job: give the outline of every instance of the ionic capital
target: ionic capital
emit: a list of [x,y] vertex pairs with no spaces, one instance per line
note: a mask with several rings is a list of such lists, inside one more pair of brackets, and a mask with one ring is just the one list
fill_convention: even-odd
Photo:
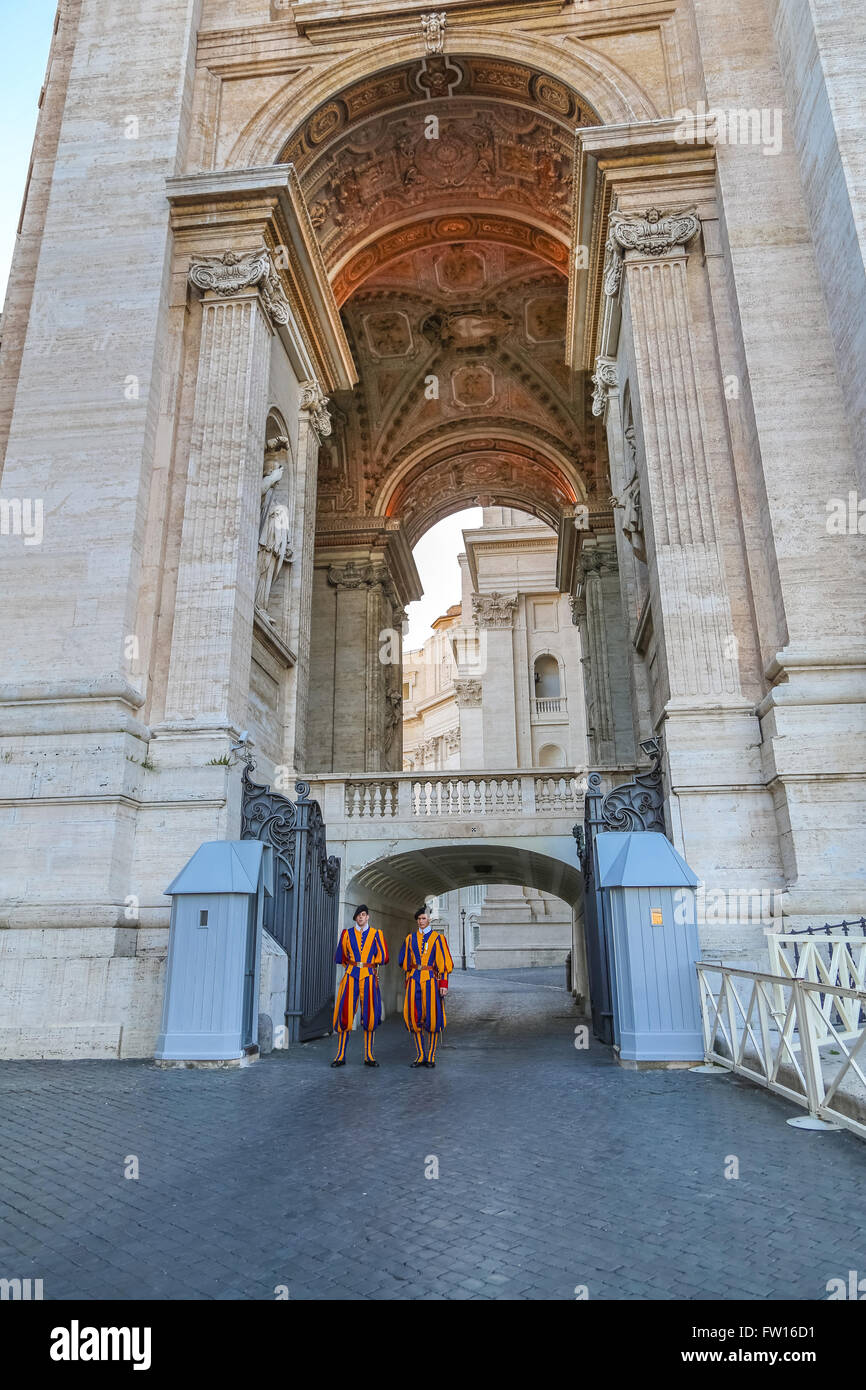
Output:
[[628,216],[615,212],[610,215],[609,233],[605,246],[605,261],[603,278],[605,295],[616,296],[620,287],[624,252],[635,251],[647,256],[657,257],[669,254],[676,246],[684,245],[696,235],[700,228],[698,216],[690,212],[663,214],[657,209],[650,208],[640,217]]
[[273,326],[288,324],[291,317],[291,311],[269,253],[264,247],[257,251],[240,254],[227,249],[221,257],[206,257],[191,261],[188,280],[198,289],[228,298],[248,289],[257,288],[266,312]]
[[341,565],[330,565],[328,572],[328,584],[338,589],[353,589],[368,588],[382,582],[382,575],[371,562],[360,563],[353,560]]

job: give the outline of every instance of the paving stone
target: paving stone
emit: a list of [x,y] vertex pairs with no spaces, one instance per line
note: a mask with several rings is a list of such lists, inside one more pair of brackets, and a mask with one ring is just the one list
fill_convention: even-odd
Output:
[[[849,1133],[812,1137],[783,1123],[795,1108],[726,1076],[707,1086],[686,1072],[629,1073],[617,1068],[604,1047],[571,1048],[572,1021],[559,970],[462,973],[454,978],[449,1000],[449,1040],[432,1075],[408,1071],[409,1042],[399,1020],[388,1020],[376,1040],[380,1071],[330,1071],[330,1039],[274,1054],[242,1072],[165,1072],[146,1062],[5,1062],[0,1074],[0,1277],[43,1277],[46,1298],[273,1300],[276,1285],[287,1284],[292,1300],[573,1299],[576,1285],[588,1285],[590,1300],[693,1299],[823,1299],[827,1280],[863,1266],[866,1218],[855,1209],[840,1217],[837,1193],[856,1191],[861,1183],[863,1148]],[[118,1176],[127,1153],[138,1155],[141,1177],[135,1182]],[[724,1181],[721,1164],[731,1152],[740,1158],[741,1179]],[[439,1157],[439,1179],[424,1178],[425,1159]]]

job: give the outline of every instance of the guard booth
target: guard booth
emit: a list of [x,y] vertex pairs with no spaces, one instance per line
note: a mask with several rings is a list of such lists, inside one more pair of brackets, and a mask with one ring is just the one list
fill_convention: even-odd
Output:
[[202,845],[164,892],[173,898],[162,1027],[155,1053],[156,1061],[238,1062],[257,1053],[259,968],[265,896],[273,894],[272,850],[261,841],[214,841]]
[[704,1053],[695,965],[700,955],[695,909],[695,888],[700,881],[663,833],[649,831],[626,832],[608,831],[595,834],[593,845],[598,886],[603,896],[607,955],[610,967],[614,1044],[622,1064],[702,1062]]

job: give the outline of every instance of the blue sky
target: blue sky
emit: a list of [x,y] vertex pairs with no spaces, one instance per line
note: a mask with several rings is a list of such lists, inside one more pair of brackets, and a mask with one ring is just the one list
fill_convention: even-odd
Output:
[[37,103],[45,73],[56,11],[56,0],[0,0],[0,164],[0,295],[4,296],[12,256],[38,111]]

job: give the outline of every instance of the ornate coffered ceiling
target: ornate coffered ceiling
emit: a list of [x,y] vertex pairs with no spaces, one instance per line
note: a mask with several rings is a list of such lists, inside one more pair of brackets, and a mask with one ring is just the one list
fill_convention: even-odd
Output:
[[297,166],[359,374],[359,387],[339,400],[334,437],[323,454],[319,487],[319,530],[335,532],[346,512],[403,523],[410,545],[439,517],[479,501],[527,509],[555,526],[562,511],[595,490],[595,429],[582,385],[564,365],[575,126],[598,120],[562,83],[525,65],[499,60],[442,56],[379,72],[321,106],[289,140],[281,157]]
[[574,131],[578,125],[597,124],[597,118],[559,81],[530,67],[498,60],[441,56],[389,70],[360,82],[320,107],[289,140],[280,158],[297,166],[329,270],[343,273],[335,287],[340,302],[376,267],[407,248],[407,236],[415,246],[471,234],[449,230],[448,220],[459,209],[487,221],[474,232],[517,245],[532,246],[550,263],[565,265],[569,234]]

